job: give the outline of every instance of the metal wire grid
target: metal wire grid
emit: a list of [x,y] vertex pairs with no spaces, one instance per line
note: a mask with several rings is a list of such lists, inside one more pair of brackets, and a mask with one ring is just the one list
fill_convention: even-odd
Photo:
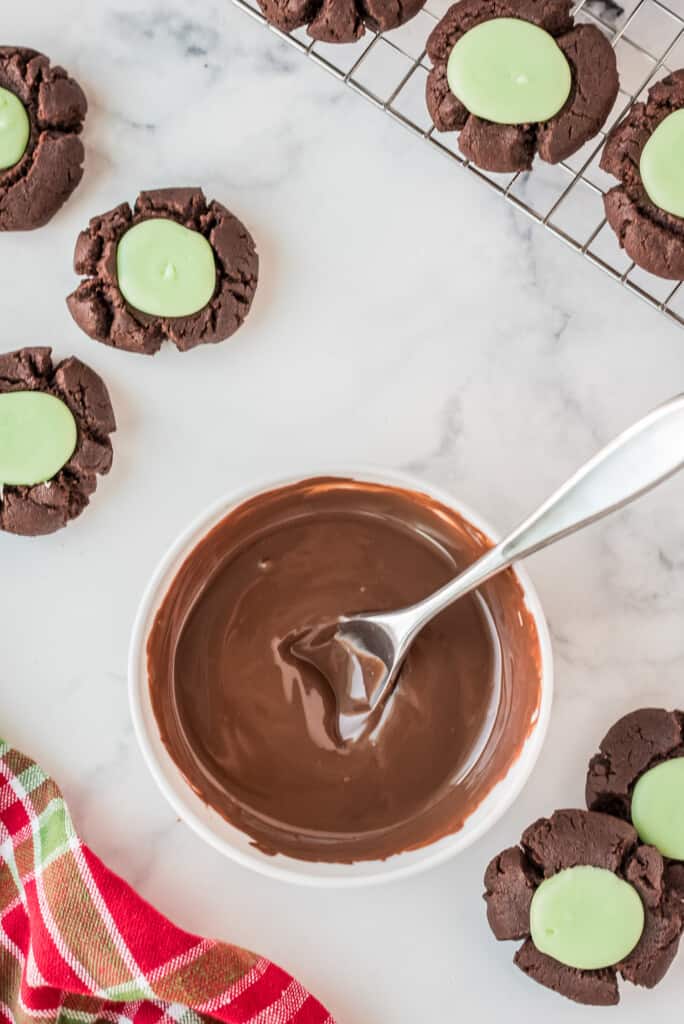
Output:
[[[445,156],[487,183],[506,200],[670,319],[684,327],[684,286],[645,273],[626,257],[604,217],[602,195],[616,183],[598,168],[606,133],[602,132],[569,160],[553,166],[538,160],[530,173],[496,174],[481,171],[459,154],[455,133],[439,133],[432,124],[425,105],[425,82],[430,66],[424,49],[429,33],[451,4],[451,0],[428,0],[422,11],[406,25],[385,34],[366,33],[356,44],[326,44],[311,40],[302,28],[287,35],[267,23],[255,0],[232,0],[240,8]],[[652,81],[684,64],[684,0],[628,0],[624,6],[613,0],[579,0],[574,9],[578,20],[596,23],[608,37],[616,51],[621,90],[605,131],[621,118],[632,103],[644,95]]]

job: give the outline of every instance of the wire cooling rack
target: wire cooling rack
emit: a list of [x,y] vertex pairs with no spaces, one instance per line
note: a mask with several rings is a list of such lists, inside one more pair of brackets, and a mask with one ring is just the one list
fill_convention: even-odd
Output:
[[607,132],[635,100],[643,97],[652,81],[684,65],[684,0],[627,0],[623,5],[615,0],[579,0],[575,7],[577,20],[597,24],[610,40],[616,53],[621,89],[604,131],[568,160],[553,166],[536,159],[532,172],[501,174],[484,172],[465,160],[458,151],[456,133],[439,133],[431,123],[424,100],[425,84],[430,65],[425,52],[426,39],[452,0],[428,0],[422,11],[403,27],[379,35],[368,31],[356,44],[327,44],[311,40],[301,28],[288,35],[267,24],[255,0],[232,0],[244,11],[445,156],[487,183],[507,201],[673,321],[684,326],[684,288],[682,284],[660,279],[635,266],[620,248],[604,217],[602,195],[617,183],[598,168],[601,152]]

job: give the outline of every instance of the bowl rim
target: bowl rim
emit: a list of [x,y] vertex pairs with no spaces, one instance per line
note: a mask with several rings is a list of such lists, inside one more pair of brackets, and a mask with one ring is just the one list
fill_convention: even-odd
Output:
[[[251,845],[244,851],[220,835],[189,806],[200,799],[163,747],[151,708],[146,712],[149,696],[146,657],[148,631],[172,580],[192,550],[220,520],[246,501],[264,493],[315,478],[347,479],[403,488],[422,493],[454,509],[495,543],[500,537],[487,521],[447,489],[411,471],[362,464],[309,467],[276,479],[259,477],[228,492],[198,513],[169,546],[157,564],[147,584],[135,614],[128,654],[128,687],[129,705],[136,738],[145,762],[157,786],[178,817],[214,849],[244,867],[272,879],[317,888],[355,888],[388,883],[417,875],[446,862],[479,840],[512,806],[531,776],[546,738],[553,701],[554,669],[550,632],[538,594],[526,570],[518,565],[513,567],[524,593],[525,602],[536,624],[540,650],[541,697],[537,715],[518,757],[505,776],[489,792],[460,830],[415,851],[405,851],[382,861],[361,861],[354,864],[315,864],[282,855],[270,856]],[[314,873],[313,869],[332,869],[330,874]],[[469,828],[467,823],[477,814],[479,820]],[[244,841],[245,834],[230,826]],[[168,776],[174,776],[175,787]]]

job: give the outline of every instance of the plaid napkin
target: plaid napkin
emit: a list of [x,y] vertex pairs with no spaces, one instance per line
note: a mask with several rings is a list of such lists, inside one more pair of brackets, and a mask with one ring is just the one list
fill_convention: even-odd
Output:
[[334,1024],[329,1014],[297,981],[265,959],[230,945],[193,936],[176,928],[107,868],[77,837],[59,788],[30,759],[0,741],[0,1023],[5,1024],[100,1024],[197,1024],[210,1018],[232,1024]]

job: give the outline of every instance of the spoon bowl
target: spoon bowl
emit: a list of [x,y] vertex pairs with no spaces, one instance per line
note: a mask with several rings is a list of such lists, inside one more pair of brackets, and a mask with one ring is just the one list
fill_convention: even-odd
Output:
[[394,681],[394,675],[400,668],[397,651],[402,642],[402,614],[384,616],[372,615],[344,616],[304,630],[289,647],[295,657],[312,665],[332,685],[336,703],[338,733],[343,742],[354,740],[361,734],[368,718]]

